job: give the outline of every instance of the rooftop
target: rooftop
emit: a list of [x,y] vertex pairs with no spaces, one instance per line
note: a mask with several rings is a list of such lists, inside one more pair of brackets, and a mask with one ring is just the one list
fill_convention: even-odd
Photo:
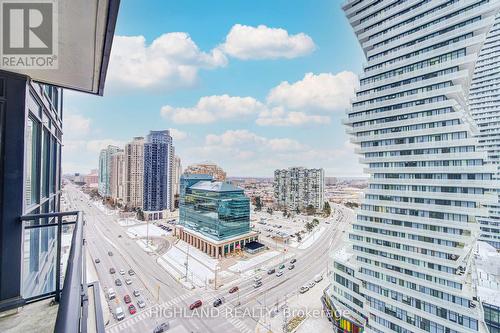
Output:
[[242,189],[227,182],[223,182],[217,181],[214,182],[210,181],[201,181],[191,186],[191,189],[210,191],[219,192],[236,192],[236,191],[240,192],[244,191]]
[[475,258],[475,261],[477,269],[477,280],[478,295],[482,302],[498,306],[500,306],[500,255],[493,246],[485,242],[477,242],[477,250]]

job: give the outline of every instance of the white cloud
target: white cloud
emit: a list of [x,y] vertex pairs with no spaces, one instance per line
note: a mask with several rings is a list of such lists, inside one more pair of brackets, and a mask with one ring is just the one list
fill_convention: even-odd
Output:
[[64,133],[67,133],[68,136],[75,137],[81,137],[87,135],[90,131],[90,127],[91,121],[90,119],[78,114],[73,114],[69,112],[63,117],[63,125]]
[[225,41],[220,47],[225,53],[233,57],[245,60],[250,59],[261,59],[294,58],[306,55],[314,51],[315,45],[311,37],[303,33],[291,35],[285,30],[280,28],[271,28],[264,25],[259,25],[258,27],[236,24],[231,29],[227,36]]
[[354,94],[354,90],[358,84],[357,76],[353,73],[348,71],[344,71],[337,74],[327,73],[321,73],[316,75],[312,73],[306,73],[302,80],[292,83],[285,81],[281,83],[270,91],[267,98],[267,102],[271,105],[279,105],[290,109],[299,110],[313,110],[335,111],[342,110],[350,106],[350,99]]
[[314,115],[309,115],[303,112],[294,111],[290,112],[285,111],[284,107],[276,107],[269,109],[267,109],[259,113],[256,123],[261,126],[297,126],[307,124],[327,124],[330,122],[330,118],[328,116]]
[[178,141],[183,140],[189,135],[186,132],[179,130],[175,128],[169,128],[169,131],[174,140]]
[[225,95],[214,95],[200,98],[197,104],[192,107],[174,107],[166,105],[161,108],[161,115],[166,118],[170,119],[176,123],[187,123],[191,124],[196,123],[211,123],[221,119],[231,119],[243,117],[257,113],[264,109],[264,104],[251,97],[236,97]]
[[181,87],[188,87],[196,83],[198,70],[202,68],[209,69],[227,65],[227,58],[220,49],[214,49],[208,53],[200,51],[198,47],[187,33],[179,32],[165,33],[155,40],[148,46],[144,36],[115,36],[112,49],[108,77],[108,83],[113,86],[133,88],[159,88],[169,90]]

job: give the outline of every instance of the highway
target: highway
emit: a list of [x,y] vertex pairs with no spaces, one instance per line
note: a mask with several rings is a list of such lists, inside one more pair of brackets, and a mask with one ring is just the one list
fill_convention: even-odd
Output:
[[[108,214],[96,207],[75,185],[67,184],[64,189],[67,210],[83,210],[86,223],[86,236],[88,252],[93,261],[98,258],[100,263],[94,263],[102,287],[105,292],[111,287],[116,291],[117,297],[109,302],[110,311],[114,314],[119,305],[125,313],[125,319],[121,321],[112,320],[106,325],[107,332],[152,332],[157,325],[167,321],[170,325],[169,332],[240,332],[249,333],[254,332],[264,311],[276,308],[277,303],[282,304],[289,298],[296,295],[301,286],[313,280],[316,275],[321,274],[326,278],[326,273],[330,247],[334,248],[340,245],[353,213],[345,207],[333,205],[331,222],[312,246],[304,250],[294,249],[289,251],[288,256],[292,253],[297,261],[294,269],[289,270],[288,258],[282,277],[262,271],[258,275],[262,277],[262,286],[254,289],[252,277],[238,283],[239,291],[230,295],[228,291],[234,285],[227,285],[217,290],[209,289],[187,290],[156,263],[157,254],[147,253],[134,241],[126,236],[126,229],[118,224],[116,215]],[[191,312],[187,307],[196,300],[202,300],[203,305],[199,310],[213,310],[212,301],[222,295],[226,301],[210,315],[198,316],[198,311]],[[128,307],[123,298],[127,293],[138,310],[133,316],[128,313]],[[158,311],[160,305],[175,311],[176,316],[172,319],[172,311]],[[137,302],[140,298],[146,302],[145,309],[138,309]],[[117,278],[121,279],[122,285],[117,287],[114,282]],[[142,294],[138,297],[133,296],[133,290],[138,290]],[[132,268],[136,274],[130,277],[127,272]],[[124,284],[127,277],[133,281],[131,285]],[[111,267],[117,271],[114,275],[108,271]],[[119,275],[120,268],[125,270],[125,275]],[[108,251],[114,252],[112,256],[108,256]]]

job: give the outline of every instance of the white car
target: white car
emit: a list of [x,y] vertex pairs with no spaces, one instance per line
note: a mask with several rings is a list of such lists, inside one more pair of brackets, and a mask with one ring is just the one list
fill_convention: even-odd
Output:
[[132,280],[130,279],[125,279],[125,283],[128,285],[131,285],[132,284]]
[[123,320],[125,317],[125,315],[122,308],[121,307],[117,307],[115,311],[116,319],[119,321]]
[[143,308],[147,305],[146,304],[143,300],[139,300],[137,303],[137,304],[139,308]]
[[300,293],[304,293],[308,291],[309,289],[310,288],[306,285],[303,285],[305,286],[302,286],[299,290]]
[[120,269],[119,273],[122,275],[126,274],[125,273],[124,269]]
[[307,286],[310,288],[308,289],[312,289],[315,285],[315,282],[314,281],[310,281],[312,282],[309,282]]
[[283,275],[283,271],[281,270],[279,270],[276,274],[277,277],[279,277]]
[[258,282],[262,280],[262,277],[260,276],[255,276],[254,278],[254,282]]
[[322,282],[323,276],[319,274],[315,276],[314,281],[317,283],[319,283],[321,280]]

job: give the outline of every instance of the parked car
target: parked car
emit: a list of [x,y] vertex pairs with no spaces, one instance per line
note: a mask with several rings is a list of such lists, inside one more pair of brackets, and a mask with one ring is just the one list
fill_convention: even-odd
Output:
[[298,261],[294,258],[290,260],[290,264],[293,264],[297,262]]
[[113,256],[113,252],[109,251],[108,250],[108,255],[111,256]]
[[305,286],[302,286],[299,290],[300,293],[304,293],[308,291],[309,289],[310,288],[306,285],[303,285]]
[[314,281],[317,283],[321,281],[322,281],[323,277],[323,276],[319,274],[315,276]]
[[169,326],[168,322],[164,322],[154,328],[153,333],[162,333],[169,329]]
[[131,285],[132,284],[132,280],[130,279],[125,279],[125,283],[128,285]]
[[147,305],[146,304],[143,300],[139,300],[138,299],[137,304],[139,307],[140,308],[142,309],[143,308]]
[[135,274],[134,270],[130,269],[129,268],[128,274],[131,276],[135,275]]
[[285,268],[285,264],[280,264],[280,266],[278,267],[280,270]]
[[120,279],[116,279],[115,281],[115,285],[117,286],[121,286],[122,284],[121,280]]
[[131,303],[131,298],[128,294],[124,296],[124,302],[128,304],[129,303]]
[[200,300],[198,300],[196,301],[189,306],[189,309],[192,310],[196,309],[197,308],[202,306],[202,301]]
[[288,269],[291,270],[295,268],[295,264],[294,266],[293,264],[289,266]]
[[258,288],[258,287],[262,286],[262,281],[258,281],[254,283],[253,286],[254,288]]
[[309,282],[307,286],[310,288],[308,289],[312,289],[315,285],[315,282],[314,281],[310,281],[312,282]]
[[98,258],[96,258],[95,261],[96,264],[100,263],[100,259]]
[[134,305],[132,304],[130,304],[128,308],[130,314],[135,314],[137,311]]
[[120,275],[124,275],[125,273],[124,269],[120,269],[120,272],[119,270]]
[[239,289],[239,287],[235,286],[233,287],[229,290],[229,293],[234,293],[238,291]]
[[224,297],[219,297],[221,298],[216,298],[218,299],[214,300],[213,305],[215,307],[217,307],[221,305],[224,301]]
[[267,273],[269,275],[274,274],[276,270],[273,268],[272,268],[268,270]]
[[133,294],[135,297],[139,297],[140,295],[140,294],[139,290],[135,290],[134,289]]
[[258,282],[262,280],[262,277],[260,276],[255,276],[253,280],[255,281],[253,282]]
[[114,268],[110,268],[109,270],[110,274],[114,274],[116,272]]
[[123,310],[121,307],[117,307],[115,311],[115,315],[117,320],[120,321],[124,319],[125,317]]
[[282,271],[284,270],[278,270],[280,271],[276,272],[276,276],[278,277],[282,276],[284,272]]

